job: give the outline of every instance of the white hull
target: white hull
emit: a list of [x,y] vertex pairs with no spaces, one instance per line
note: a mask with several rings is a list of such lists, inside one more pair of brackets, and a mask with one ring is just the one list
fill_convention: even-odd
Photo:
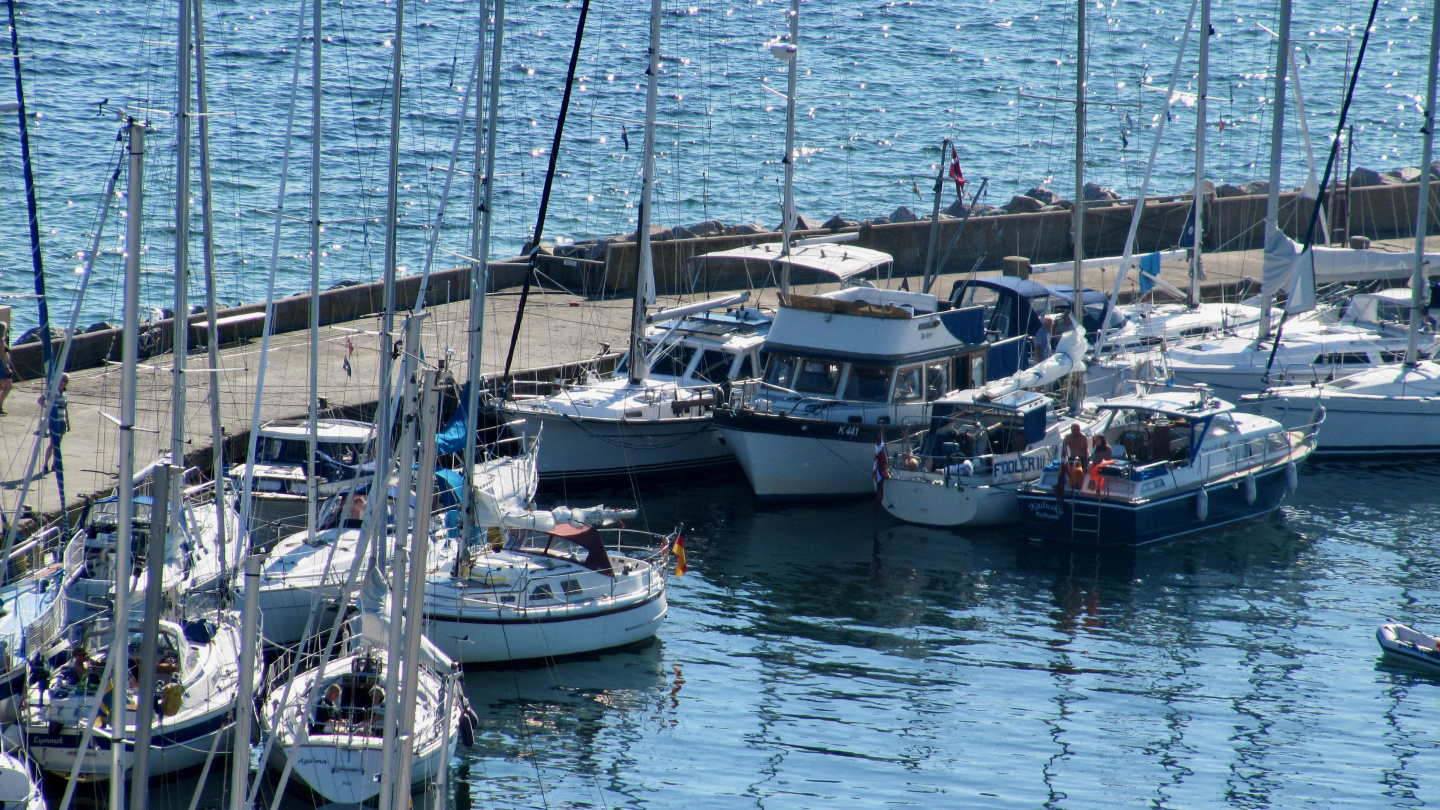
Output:
[[[350,745],[337,745],[327,738],[306,745],[287,748],[272,745],[269,763],[275,770],[283,770],[287,756],[294,759],[293,774],[310,789],[331,802],[342,804],[358,804],[378,796],[381,784],[376,777],[381,773],[383,763],[380,737],[350,740]],[[412,784],[422,783],[434,778],[453,753],[453,733],[446,747],[434,743],[417,754],[412,765]]]
[[538,451],[537,466],[542,480],[570,477],[601,477],[700,468],[726,463],[731,459],[731,452],[722,442],[708,417],[660,420],[604,420],[520,411],[507,412],[508,417],[525,419],[527,434],[534,435],[543,428],[544,436]]
[[1394,397],[1350,396],[1328,392],[1321,396],[1271,396],[1259,401],[1258,413],[1282,422],[1287,428],[1299,427],[1314,421],[1315,406],[1322,405],[1325,410],[1325,422],[1318,435],[1316,455],[1405,455],[1440,454],[1440,400],[1429,397]]
[[739,462],[759,498],[785,498],[862,496],[874,493],[873,468],[876,446],[865,442],[815,438],[725,429],[720,430]]
[[629,645],[650,638],[656,634],[667,612],[666,598],[662,590],[658,597],[650,601],[596,614],[543,616],[538,609],[526,618],[487,616],[478,611],[459,617],[428,613],[425,617],[428,638],[457,663],[476,664],[563,657]]
[[[157,724],[153,737],[163,742],[152,745],[148,760],[148,770],[151,777],[187,770],[203,765],[218,735],[220,751],[229,751],[235,725],[233,714],[229,709],[189,722],[167,726]],[[72,728],[59,735],[30,734],[29,754],[43,770],[67,777],[74,766],[79,739]],[[97,732],[81,762],[78,774],[81,781],[108,780],[112,774],[111,739]],[[128,742],[121,758],[121,769],[128,775],[134,760],[134,742]],[[196,733],[195,729],[219,725],[207,733]],[[164,745],[165,737],[175,740]],[[51,742],[63,743],[59,745],[46,745]]]
[[882,504],[888,513],[901,520],[916,524],[947,527],[1000,525],[1019,521],[1018,484],[1006,486],[987,485],[958,487],[954,485],[947,486],[922,480],[910,480],[891,478],[884,482]]

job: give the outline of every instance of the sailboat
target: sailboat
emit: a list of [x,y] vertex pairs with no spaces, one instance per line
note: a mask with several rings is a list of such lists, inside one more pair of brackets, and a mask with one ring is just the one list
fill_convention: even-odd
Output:
[[[426,562],[431,530],[429,503],[436,454],[433,442],[426,445],[420,461],[414,517],[404,502],[398,505],[393,559],[394,584],[388,586],[379,573],[378,553],[367,555],[367,574],[358,613],[353,616],[346,655],[277,682],[263,712],[274,733],[268,749],[271,764],[286,773],[294,773],[307,786],[330,801],[357,804],[393,789],[397,798],[408,795],[411,784],[432,779],[449,763],[465,703],[459,687],[458,667],[422,635],[424,621],[420,609],[428,568]],[[425,370],[418,419],[408,420],[400,441],[411,445],[434,430],[438,408],[437,371]],[[402,489],[408,489],[412,474],[408,459],[400,462]],[[407,386],[404,402],[406,416],[415,414],[413,386]],[[392,770],[398,761],[408,780]],[[397,748],[397,734],[403,734],[406,742]],[[384,507],[371,505],[372,513]]]
[[[151,506],[155,518],[147,532],[137,532],[138,505],[135,491],[133,422],[135,415],[140,255],[136,250],[127,255],[125,278],[125,326],[122,350],[120,484],[115,502],[116,532],[125,542],[114,542],[112,606],[75,626],[69,644],[70,660],[48,681],[30,684],[21,721],[3,729],[8,745],[23,746],[42,768],[72,780],[113,779],[112,798],[118,795],[118,777],[133,769],[143,778],[197,766],[233,731],[241,669],[260,667],[260,660],[242,661],[238,621],[234,611],[184,608],[178,617],[161,617],[168,577],[160,575],[173,542],[166,542],[167,527],[186,524],[185,515],[176,524],[168,520],[169,502],[162,494]],[[128,123],[130,170],[128,239],[139,245],[145,124],[131,119]],[[132,537],[148,557],[145,604],[132,606]],[[154,469],[153,480],[158,494],[171,491],[169,466]],[[39,652],[52,662],[64,645]]]
[[[1424,327],[1432,301],[1426,275],[1440,258],[1425,252],[1425,237],[1428,230],[1431,172],[1426,171],[1419,180],[1415,245],[1412,259],[1413,273],[1410,283],[1407,340],[1403,361],[1381,365],[1325,383],[1274,388],[1241,399],[1244,405],[1289,425],[1312,418],[1310,414],[1323,407],[1327,423],[1316,451],[1317,455],[1398,457],[1440,454],[1440,363],[1424,357],[1420,350],[1422,340],[1433,340],[1433,332]],[[1432,159],[1437,88],[1437,57],[1440,53],[1440,5],[1435,6],[1428,77],[1422,152],[1425,167]]]
[[[710,467],[730,461],[731,454],[711,422],[732,381],[754,376],[759,371],[760,348],[771,321],[769,314],[747,305],[748,292],[648,313],[655,301],[650,232],[654,178],[655,125],[660,52],[659,3],[652,3],[644,144],[642,150],[642,185],[636,234],[638,260],[628,353],[615,373],[541,397],[512,396],[499,406],[506,418],[523,421],[525,433],[546,435],[537,460],[540,479],[598,478]],[[789,243],[790,210],[786,211],[785,244]],[[787,152],[787,179],[791,169]]]

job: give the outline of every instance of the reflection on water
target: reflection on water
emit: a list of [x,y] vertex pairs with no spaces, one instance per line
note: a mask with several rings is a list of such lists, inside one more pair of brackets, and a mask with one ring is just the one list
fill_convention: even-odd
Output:
[[[671,581],[669,617],[658,640],[629,650],[527,669],[470,671],[464,685],[482,721],[477,746],[456,756],[455,808],[606,807],[806,808],[823,806],[1176,807],[1414,806],[1426,804],[1439,764],[1440,677],[1383,662],[1372,639],[1375,625],[1389,619],[1440,630],[1439,464],[1394,466],[1316,465],[1305,473],[1299,493],[1280,515],[1222,534],[1123,553],[1081,551],[1018,541],[1006,530],[954,532],[897,524],[869,504],[756,510],[742,481],[658,485],[639,504],[651,529],[686,521],[692,573]],[[571,503],[633,504],[623,491],[568,492]],[[314,806],[310,799],[286,797],[284,807]]]

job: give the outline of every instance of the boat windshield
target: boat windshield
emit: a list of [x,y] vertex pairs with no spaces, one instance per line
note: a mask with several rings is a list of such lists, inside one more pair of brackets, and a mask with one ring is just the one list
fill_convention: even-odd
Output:
[[[267,437],[262,440],[261,445],[257,450],[257,458],[261,463],[274,464],[304,464],[307,459],[308,442],[303,439],[286,439]],[[364,445],[359,442],[318,442],[317,451],[343,464],[354,465],[364,458]]]

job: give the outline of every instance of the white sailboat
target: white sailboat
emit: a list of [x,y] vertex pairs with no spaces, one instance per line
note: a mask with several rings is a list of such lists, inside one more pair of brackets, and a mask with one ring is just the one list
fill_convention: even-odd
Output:
[[[1440,364],[1425,357],[1421,350],[1422,340],[1434,341],[1433,331],[1425,328],[1429,298],[1426,267],[1433,272],[1440,257],[1425,253],[1425,237],[1429,220],[1431,172],[1424,172],[1419,180],[1415,247],[1411,258],[1413,271],[1409,291],[1407,343],[1402,361],[1382,364],[1329,382],[1271,389],[1242,399],[1245,405],[1289,425],[1308,418],[1319,407],[1326,412],[1326,426],[1320,437],[1316,455],[1381,455],[1388,457],[1440,454]],[[1433,13],[1425,122],[1421,128],[1423,165],[1431,165],[1437,84],[1437,57],[1440,53],[1440,3]]]
[[[660,38],[660,4],[652,1],[644,144],[642,150],[642,185],[636,234],[638,261],[628,356],[613,374],[542,397],[513,396],[499,406],[508,419],[522,420],[529,436],[543,431],[546,438],[537,458],[539,473],[542,479],[609,477],[709,467],[729,461],[731,454],[712,424],[713,413],[732,381],[754,376],[759,370],[759,350],[771,320],[768,314],[746,304],[748,292],[647,314],[647,307],[656,304],[650,239]],[[784,244],[789,245],[791,213],[787,208]],[[791,95],[794,86],[792,53]],[[787,179],[791,161],[787,153]]]

